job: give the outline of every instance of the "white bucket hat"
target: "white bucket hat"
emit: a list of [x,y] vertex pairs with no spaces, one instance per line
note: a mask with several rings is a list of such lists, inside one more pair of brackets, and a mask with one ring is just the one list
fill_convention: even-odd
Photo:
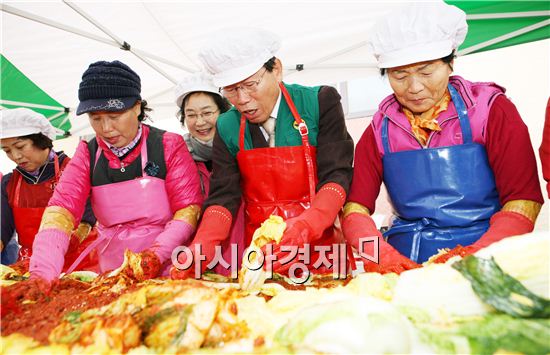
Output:
[[181,108],[185,97],[194,92],[208,92],[220,95],[218,87],[215,86],[212,81],[212,76],[209,74],[201,71],[193,74],[186,77],[181,81],[177,84],[174,90],[177,107]]
[[37,133],[41,133],[53,140],[59,135],[63,135],[64,132],[52,126],[49,120],[43,115],[27,108],[17,108],[13,109],[5,109],[0,111],[0,116],[1,126],[0,137],[1,139],[19,137]]
[[205,47],[201,49],[198,55],[208,72],[212,73],[214,84],[219,87],[224,87],[241,81],[249,77],[259,70],[263,65],[266,62],[274,56],[281,46],[281,42],[279,37],[273,33],[262,29],[254,28],[228,28],[212,35],[212,39]]
[[373,27],[369,41],[369,45],[378,62],[378,68],[389,68],[442,58],[450,54],[460,46],[466,37],[468,27],[466,21],[466,14],[458,8],[441,2],[427,2],[423,3],[412,3],[386,16]]

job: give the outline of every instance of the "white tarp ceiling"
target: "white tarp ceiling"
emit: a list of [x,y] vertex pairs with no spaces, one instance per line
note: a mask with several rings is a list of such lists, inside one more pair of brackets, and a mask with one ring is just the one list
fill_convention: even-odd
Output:
[[[155,110],[155,117],[172,117],[176,110],[172,95],[174,82],[201,67],[195,55],[214,31],[231,26],[249,26],[266,28],[278,33],[284,42],[279,56],[287,70],[285,76],[289,81],[307,84],[334,83],[357,77],[367,76],[377,72],[373,58],[364,45],[368,30],[377,18],[400,4],[396,2],[323,2],[316,1],[286,2],[183,1],[177,2],[49,2],[2,2],[2,53],[41,88],[61,103],[74,108],[77,104],[77,91],[82,73],[92,61],[119,59],[132,67],[142,77],[142,95]],[[118,43],[126,42],[137,55],[120,49]],[[78,133],[80,120],[73,117],[73,134]],[[310,69],[299,72],[292,69],[299,63]]]
[[[153,2],[120,1],[116,2],[25,1],[5,1],[1,2],[2,54],[44,91],[64,105],[73,108],[78,104],[77,92],[82,72],[94,61],[119,59],[129,65],[142,77],[142,95],[155,110],[153,117],[159,119],[173,118],[176,110],[172,90],[175,82],[201,67],[195,55],[215,31],[232,26],[260,27],[276,32],[282,37],[283,45],[278,55],[286,68],[285,80],[305,84],[333,84],[350,79],[372,76],[378,72],[372,55],[365,46],[369,30],[377,19],[392,10],[403,5],[404,1],[241,1],[219,0],[215,1],[175,1]],[[72,134],[79,135],[88,125],[87,120],[74,117],[74,111],[71,118],[73,125]],[[127,43],[132,52],[119,49],[123,43]],[[295,68],[300,64],[306,69],[298,72]],[[533,13],[521,13],[520,16],[533,16]]]

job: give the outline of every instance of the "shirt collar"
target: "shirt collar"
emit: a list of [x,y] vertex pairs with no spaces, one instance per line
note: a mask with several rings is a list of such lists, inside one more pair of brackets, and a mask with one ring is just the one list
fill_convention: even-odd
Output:
[[281,100],[281,92],[279,89],[279,92],[277,100],[270,116],[276,119],[277,117],[278,112]]
[[136,146],[140,139],[142,134],[142,124],[140,123],[138,127],[138,131],[135,138],[126,146],[118,148],[108,143],[107,141],[103,140],[103,141],[107,146],[116,156],[120,158],[126,154]]

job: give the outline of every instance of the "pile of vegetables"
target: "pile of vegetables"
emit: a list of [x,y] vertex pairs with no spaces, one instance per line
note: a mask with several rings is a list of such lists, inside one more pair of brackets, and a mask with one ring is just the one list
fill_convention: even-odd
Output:
[[47,347],[19,334],[3,335],[1,352],[39,351],[60,353],[108,351],[150,353],[182,352],[293,353],[403,353],[484,354],[503,353],[550,354],[550,263],[550,243],[547,233],[533,233],[529,235],[508,238],[465,258],[455,257],[442,264],[427,264],[420,268],[404,272],[400,275],[368,273],[359,274],[348,282],[330,283],[330,288],[311,283],[301,290],[286,288],[277,283],[252,282],[247,278],[246,289],[235,283],[216,281],[185,281],[151,280],[126,293],[113,302],[100,308],[66,314],[62,322],[50,333]]

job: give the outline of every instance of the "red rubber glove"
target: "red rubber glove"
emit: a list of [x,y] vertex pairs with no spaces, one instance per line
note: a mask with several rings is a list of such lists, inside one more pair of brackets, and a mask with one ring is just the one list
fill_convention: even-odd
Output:
[[493,215],[490,220],[490,226],[486,233],[477,241],[471,245],[478,250],[507,237],[512,236],[520,235],[532,232],[534,229],[534,223],[522,214],[514,212],[500,211]]
[[344,188],[338,184],[334,183],[327,183],[318,191],[313,200],[310,207],[297,217],[291,218],[286,221],[287,226],[279,245],[302,245],[319,239],[325,230],[333,224],[339,211],[340,211],[345,201],[346,195]]
[[457,246],[448,252],[439,256],[435,259],[434,258],[433,263],[444,263],[448,261],[451,257],[458,256],[463,257],[474,253],[477,251],[472,245],[464,247],[461,245],[457,245]]
[[[207,208],[204,213],[195,237],[189,247],[194,254],[197,247],[200,246],[201,250],[201,255],[195,255],[190,267],[184,270],[179,269],[173,265],[170,271],[171,279],[186,279],[195,277],[195,265],[198,258],[203,258],[199,270],[202,274],[206,269],[207,265],[214,259],[215,253],[215,247],[220,245],[229,235],[232,223],[232,216],[229,210],[222,206],[218,205],[214,205]],[[178,256],[178,264],[185,264],[187,260],[187,255],[182,252]]]
[[472,254],[483,248],[484,248],[495,242],[499,241],[507,237],[525,234],[533,231],[535,225],[529,219],[521,214],[515,212],[501,211],[496,213],[491,217],[489,229],[481,236],[479,240],[469,246],[463,247],[459,245],[451,250],[447,253],[440,256],[434,260],[434,263],[443,263],[452,257],[458,255],[462,257]]
[[[403,271],[420,267],[420,265],[414,262],[400,253],[384,240],[381,233],[377,228],[373,220],[369,215],[360,213],[351,213],[343,220],[342,227],[345,239],[354,248],[359,251],[364,264],[365,272],[391,273],[391,272],[399,274]],[[374,242],[361,243],[360,239],[366,237],[377,237],[379,249],[378,252],[378,263],[366,258],[365,255],[375,257]]]
[[346,193],[344,189],[341,185],[332,182],[324,185],[315,196],[310,207],[298,216],[284,221],[287,225],[280,242],[273,246],[273,253],[277,258],[273,264],[273,270],[284,275],[293,263],[289,262],[282,265],[278,261],[286,257],[289,252],[283,252],[280,250],[281,246],[296,246],[301,247],[305,244],[318,240],[326,229],[332,226],[345,201]]

